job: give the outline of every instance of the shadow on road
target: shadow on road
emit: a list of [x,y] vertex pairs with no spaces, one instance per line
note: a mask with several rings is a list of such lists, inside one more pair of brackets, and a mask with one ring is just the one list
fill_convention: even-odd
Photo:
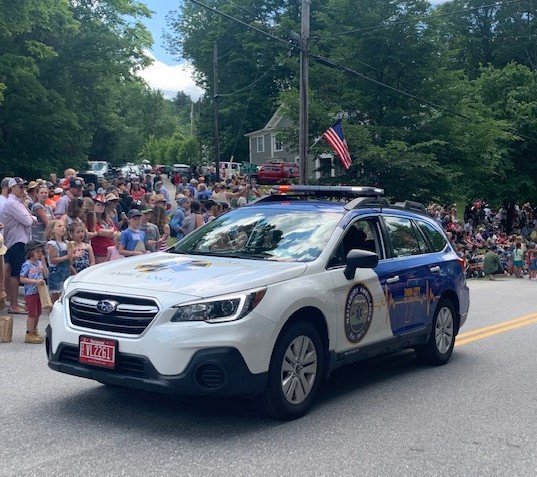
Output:
[[[264,416],[251,400],[238,398],[170,396],[94,383],[94,387],[43,403],[50,419],[75,421],[81,426],[106,426],[144,433],[168,434],[172,436],[186,436],[193,441],[231,437],[235,435],[242,436],[286,424]],[[380,404],[374,394],[379,392],[379,385],[382,392],[393,392],[394,387],[400,389],[400,381],[410,378],[426,386],[434,386],[439,372],[443,381],[450,377],[450,368],[466,367],[474,359],[457,349],[448,365],[436,368],[419,364],[414,353],[409,351],[381,357],[344,367],[334,372],[322,388],[316,404],[309,416],[296,422],[304,424],[304,419],[315,419],[316,413],[349,399],[358,402],[363,409]]]

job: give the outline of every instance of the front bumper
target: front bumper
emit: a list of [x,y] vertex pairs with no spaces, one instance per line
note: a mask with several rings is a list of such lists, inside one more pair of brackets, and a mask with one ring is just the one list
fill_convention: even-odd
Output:
[[252,374],[239,351],[231,347],[219,347],[200,350],[195,353],[182,373],[177,375],[161,375],[147,357],[125,353],[118,353],[116,369],[111,370],[78,363],[78,346],[61,342],[54,353],[52,350],[52,330],[49,325],[46,332],[46,348],[49,367],[56,371],[95,380],[103,383],[169,394],[196,395],[254,395],[263,391],[266,385],[267,373]]

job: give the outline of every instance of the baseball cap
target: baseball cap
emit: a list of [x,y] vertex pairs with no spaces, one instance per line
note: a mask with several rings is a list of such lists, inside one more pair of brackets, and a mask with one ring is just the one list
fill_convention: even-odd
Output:
[[33,239],[26,243],[24,247],[25,253],[27,255],[33,250],[40,247],[44,247],[45,243],[45,242]]
[[83,187],[83,183],[82,180],[75,178],[71,178],[69,184],[70,188],[81,188]]
[[156,194],[154,198],[156,203],[161,202],[165,202],[166,200],[163,194]]
[[11,178],[12,177],[4,177],[1,182],[0,185],[1,188],[8,187],[8,184]]
[[186,197],[179,197],[177,200],[177,204],[180,205],[190,202],[190,199]]
[[142,213],[140,210],[136,209],[132,209],[128,211],[128,218],[138,217],[142,215]]
[[26,181],[19,177],[16,177],[9,179],[8,186],[9,189],[17,185],[21,185],[21,186],[26,184]]
[[146,208],[142,210],[141,211],[142,214],[151,213],[153,212],[153,209],[149,208]]
[[61,194],[65,191],[60,187],[58,187],[54,189],[54,194]]

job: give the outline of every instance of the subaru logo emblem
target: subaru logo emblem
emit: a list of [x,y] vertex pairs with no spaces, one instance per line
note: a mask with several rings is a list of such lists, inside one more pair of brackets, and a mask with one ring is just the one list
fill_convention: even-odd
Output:
[[102,300],[97,303],[96,307],[99,312],[107,314],[114,312],[117,308],[118,304],[118,302],[110,300]]

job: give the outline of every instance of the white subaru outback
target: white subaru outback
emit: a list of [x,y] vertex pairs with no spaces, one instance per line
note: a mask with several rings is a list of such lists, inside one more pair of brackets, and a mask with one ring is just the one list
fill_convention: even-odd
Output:
[[[192,233],[169,250],[94,266],[67,280],[61,298],[53,305],[45,345],[51,369],[113,385],[168,393],[215,395],[249,395],[258,397],[270,414],[283,420],[302,416],[310,407],[324,378],[343,364],[406,348],[414,348],[419,357],[437,366],[448,362],[459,329],[467,318],[469,295],[461,262],[438,225],[426,215],[424,207],[410,201],[389,206],[380,189],[361,187],[279,186],[288,195],[273,195],[224,215]],[[332,200],[317,200],[328,195]]]

